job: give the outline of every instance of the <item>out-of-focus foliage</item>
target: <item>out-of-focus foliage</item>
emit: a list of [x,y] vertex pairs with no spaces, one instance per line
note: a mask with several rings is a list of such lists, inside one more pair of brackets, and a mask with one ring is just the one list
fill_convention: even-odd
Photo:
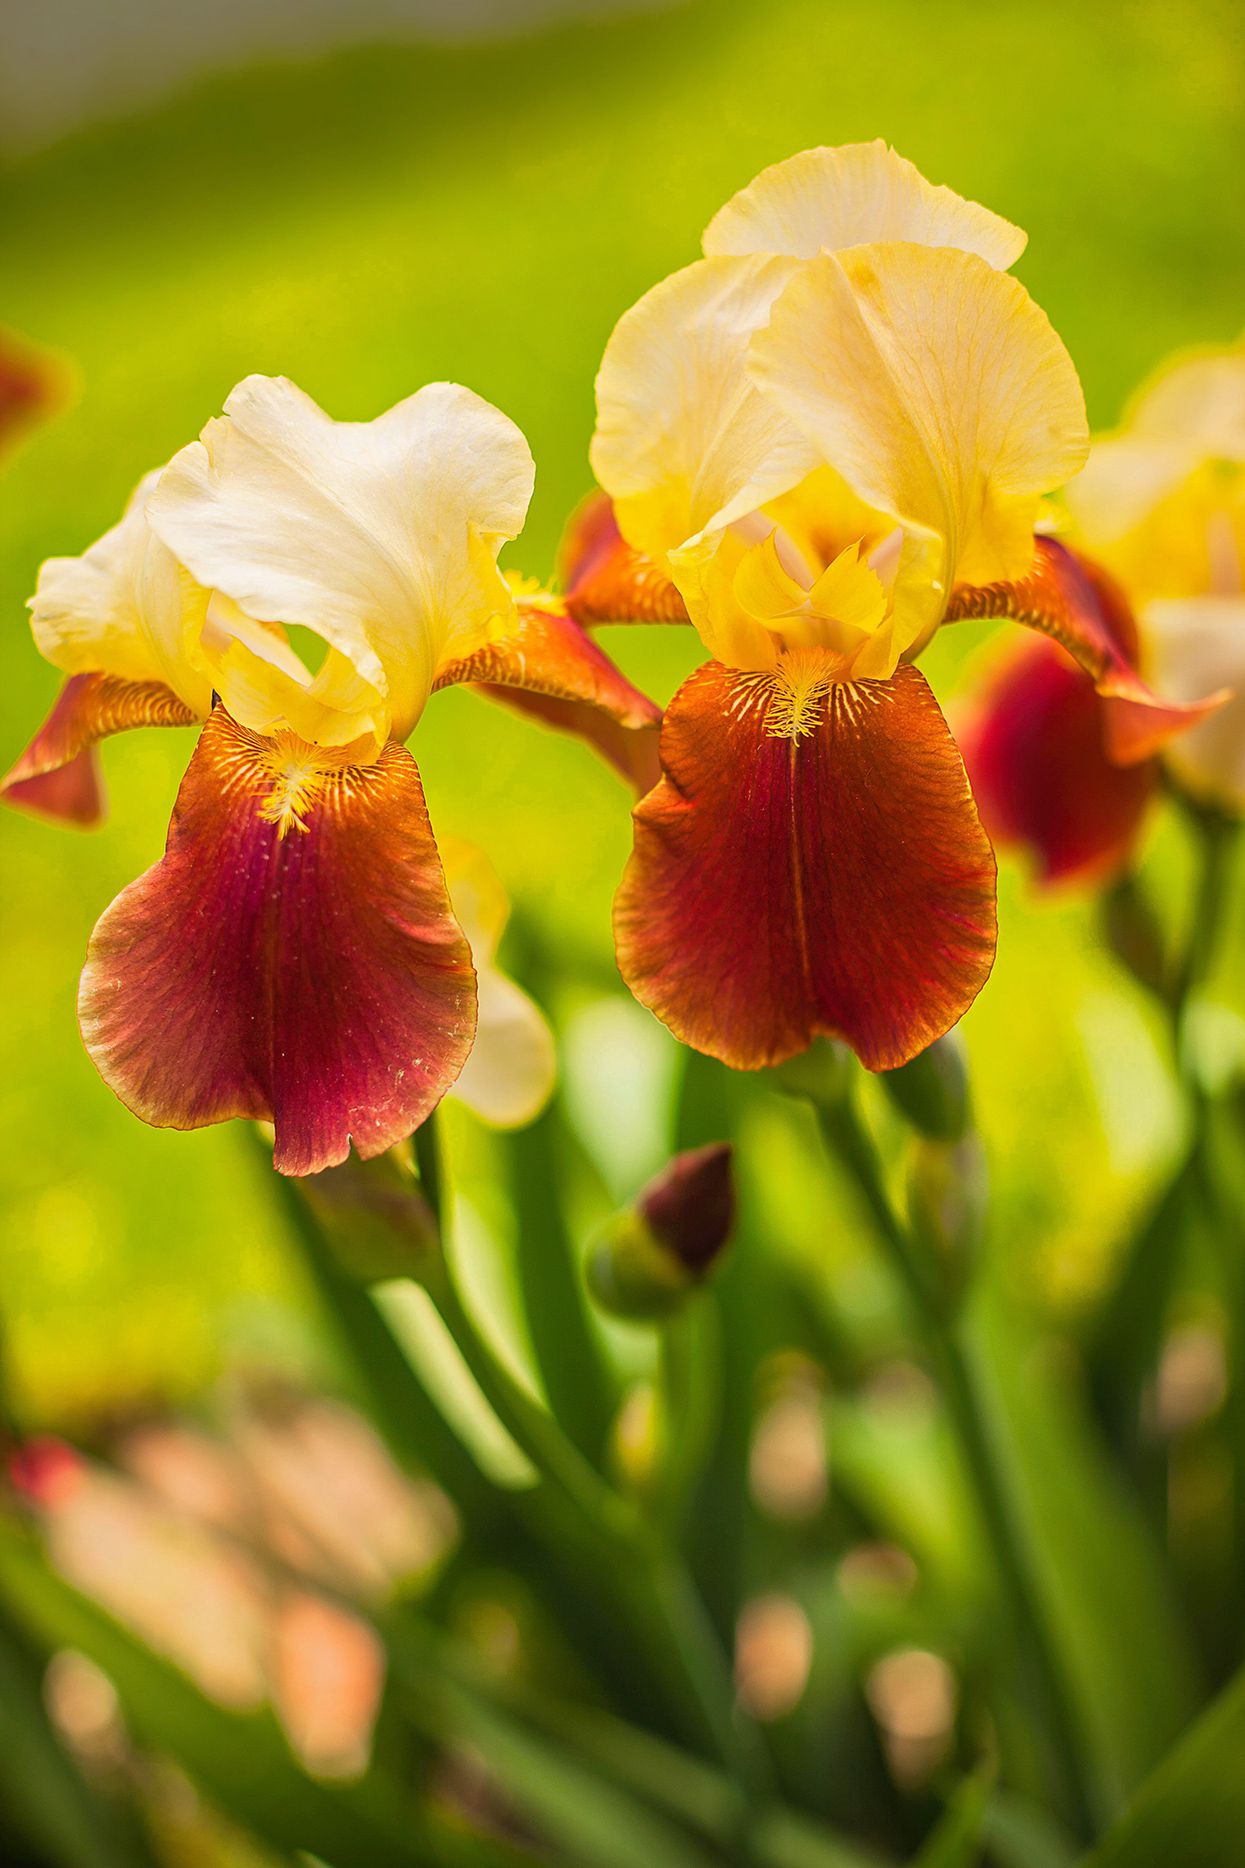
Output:
[[[1002,1582],[952,1446],[967,1406],[1004,1462],[1030,1600],[1049,1637],[1103,1868],[1168,1861],[1217,1796],[1197,1862],[1227,1868],[1240,1705],[1239,1567],[1245,1520],[1229,1489],[1241,1390],[1228,1382],[1234,1304],[1199,1175],[1241,1176],[1241,1108],[1223,1098],[1205,1152],[1181,1171],[1190,1105],[1239,1067],[1245,1016],[1239,897],[1186,1034],[1201,1067],[1178,1084],[1164,1010],[1112,957],[1092,903],[1034,898],[1019,869],[1003,870],[999,962],[963,1029],[991,1194],[984,1239],[966,1241],[925,1338],[915,1331],[860,1188],[826,1154],[806,1104],[686,1054],[620,990],[611,959],[608,904],[629,844],[628,796],[584,747],[450,692],[413,739],[437,830],[484,846],[516,904],[503,958],[551,1015],[563,1072],[555,1103],[529,1130],[498,1138],[459,1107],[444,1112],[462,1293],[501,1360],[469,1360],[493,1413],[445,1338],[471,1342],[420,1222],[416,1286],[358,1282],[391,1263],[349,1230],[352,1185],[320,1189],[321,1236],[295,1191],[271,1184],[241,1127],[183,1136],[144,1129],[107,1095],[78,1044],[72,1002],[86,936],[101,908],[159,850],[190,736],[123,736],[104,749],[113,816],[90,837],[0,813],[0,1313],[6,1401],[20,1430],[54,1423],[117,1452],[109,1417],[190,1408],[275,1378],[348,1395],[397,1457],[452,1497],[461,1538],[425,1592],[367,1604],[387,1657],[370,1767],[342,1786],[299,1771],[266,1702],[223,1707],[49,1571],[11,1511],[0,1522],[0,1714],[37,1706],[44,1650],[77,1649],[113,1677],[132,1742],[79,1785],[52,1723],[22,1715],[22,1755],[64,1817],[37,1845],[73,1863],[103,1784],[118,1864],[148,1861],[122,1810],[140,1806],[167,1859],[237,1868],[319,1847],[333,1863],[528,1861],[531,1835],[576,1868],[696,1868],[742,1855],[738,1785],[707,1757],[740,1741],[725,1672],[703,1701],[663,1656],[663,1613],[702,1654],[732,1653],[737,1706],[763,1726],[772,1774],[746,1844],[768,1868],[866,1868],[852,1835],[928,1867],[1068,1868],[1075,1851],[1037,1792],[1060,1778],[1006,1635]],[[367,417],[432,378],[466,381],[520,421],[539,463],[532,522],[509,562],[548,575],[562,521],[586,487],[592,375],[615,316],[661,274],[693,257],[707,216],[762,165],[805,145],[884,134],[925,170],[1029,228],[1021,271],[1077,358],[1097,423],[1173,345],[1233,337],[1245,319],[1237,182],[1245,149],[1241,24],[1226,3],[922,7],[913,0],[777,0],[761,9],[695,0],[674,10],[476,48],[381,50],[209,83],[136,123],[81,136],[0,174],[2,316],[74,362],[80,395],[12,460],[0,491],[0,755],[15,754],[55,691],[21,614],[42,556],[80,550],[112,522],[135,479],[192,436],[248,371],[288,372],[337,417]],[[737,1235],[709,1289],[654,1336],[591,1313],[579,1270],[584,1242],[679,1150],[733,1139],[739,1176]],[[1165,810],[1150,829],[1141,880],[1176,952],[1191,917],[1195,834]],[[701,651],[680,629],[607,632],[626,672],[664,700]],[[912,1154],[903,1101],[864,1086],[865,1122],[898,1189]],[[930,1200],[982,1161],[956,1118],[925,1123]],[[983,630],[944,630],[925,665],[950,712]],[[147,1776],[160,1749],[255,1842],[204,1828],[186,1780]],[[633,1513],[685,1558],[708,1620],[693,1619]],[[263,1558],[277,1592],[288,1544]],[[964,1316],[964,1367],[944,1353]]]

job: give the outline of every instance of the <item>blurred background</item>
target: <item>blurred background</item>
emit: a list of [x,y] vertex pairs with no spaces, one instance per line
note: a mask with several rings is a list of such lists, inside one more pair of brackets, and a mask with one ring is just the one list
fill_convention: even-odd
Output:
[[[52,702],[57,677],[32,651],[23,610],[42,557],[80,551],[114,521],[138,476],[192,437],[249,371],[289,374],[338,418],[368,418],[432,378],[465,381],[520,422],[539,464],[531,522],[507,561],[547,577],[564,518],[587,487],[593,374],[614,318],[659,276],[695,256],[702,224],[757,169],[803,146],[885,136],[927,174],[1015,219],[1031,234],[1019,272],[1073,351],[1097,426],[1113,422],[1129,389],[1173,346],[1233,338],[1245,321],[1243,21],[1233,0],[923,4],[921,0],[767,0],[765,6],[498,0],[193,6],[57,3],[0,9],[0,317],[65,359],[74,386],[66,407],[15,456],[0,488],[0,760],[12,760]],[[191,734],[132,734],[105,747],[110,821],[91,835],[0,814],[0,1311],[12,1406],[22,1425],[91,1434],[255,1369],[319,1379],[331,1360],[239,1127],[182,1136],[143,1128],[105,1090],[79,1044],[73,1009],[89,927],[118,889],[158,856]],[[1111,1281],[1117,1245],[1179,1148],[1178,1108],[1157,1016],[1105,953],[1092,903],[1035,896],[1020,868],[1004,864],[997,971],[965,1024],[996,1195],[991,1273],[1015,1300],[1071,1332]],[[605,1189],[622,1198],[669,1153],[677,1050],[613,975],[608,905],[630,841],[626,791],[591,754],[457,690],[436,698],[413,741],[436,827],[486,848],[512,893],[521,952],[552,954],[567,1121]],[[747,1117],[740,1171],[767,1250],[796,1255],[833,1304],[869,1310],[873,1259],[788,1111],[760,1097]],[[494,1140],[458,1112],[450,1136],[468,1232],[488,1269],[488,1304],[505,1313],[511,1216],[494,1180]],[[699,657],[689,631],[610,630],[606,646],[662,701]],[[1208,1012],[1210,1048],[1237,1045],[1245,1006],[1239,901]],[[950,713],[990,630],[973,624],[943,634],[925,665]],[[1178,919],[1189,857],[1177,828],[1156,814],[1145,857],[1158,897]]]

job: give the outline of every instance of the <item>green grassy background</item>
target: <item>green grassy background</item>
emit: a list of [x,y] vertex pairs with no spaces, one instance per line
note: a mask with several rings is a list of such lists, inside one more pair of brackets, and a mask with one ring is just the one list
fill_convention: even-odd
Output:
[[[0,317],[73,360],[78,399],[13,462],[0,488],[0,759],[14,756],[51,701],[57,679],[31,649],[22,609],[42,556],[81,550],[116,518],[135,479],[192,436],[248,371],[285,372],[340,417],[369,417],[430,378],[458,378],[503,406],[526,430],[539,466],[531,523],[510,561],[547,574],[563,517],[586,486],[592,376],[614,317],[659,275],[691,258],[713,208],[764,164],[809,144],[884,135],[925,170],[1027,226],[1032,240],[1019,270],[1078,359],[1095,422],[1110,421],[1129,387],[1172,345],[1233,337],[1245,320],[1240,178],[1245,169],[1241,14],[1226,0],[938,6],[907,0],[782,0],[746,7],[700,4],[473,49],[378,50],[206,84],[136,122],[82,135],[0,175]],[[30,1421],[68,1421],[197,1387],[231,1357],[303,1353],[300,1299],[236,1127],[184,1137],[145,1129],[113,1101],[79,1047],[72,1005],[89,926],[114,893],[158,854],[190,735],[138,734],[106,748],[111,821],[88,836],[0,813],[0,1299],[18,1406]],[[967,1023],[994,1166],[1002,1273],[1041,1303],[1076,1307],[1098,1288],[1128,1214],[1175,1144],[1173,1099],[1157,1029],[1099,947],[1092,911],[1076,901],[1038,902],[1008,866],[997,974]],[[437,827],[481,842],[545,934],[608,965],[608,902],[628,845],[626,793],[586,752],[460,692],[435,700],[413,741]],[[562,1023],[573,1102],[619,1184],[661,1150],[660,1124],[632,1123],[610,1141],[599,1114],[668,1079],[675,1047],[623,1000]],[[761,1110],[749,1168],[810,1247],[840,1230],[779,1119]],[[696,658],[684,632],[612,632],[610,647],[662,699]],[[1178,833],[1159,823],[1147,859],[1155,889],[1178,916],[1186,866]],[[948,703],[982,632],[962,631],[938,642],[928,666]],[[463,1121],[457,1136],[484,1211],[488,1155]]]

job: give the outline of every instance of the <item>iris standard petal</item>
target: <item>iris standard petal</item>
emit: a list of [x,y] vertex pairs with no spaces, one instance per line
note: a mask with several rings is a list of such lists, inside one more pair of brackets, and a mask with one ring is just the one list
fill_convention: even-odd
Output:
[[556,1056],[552,1032],[536,1003],[496,965],[496,953],[510,910],[500,879],[478,849],[451,839],[442,845],[442,856],[455,913],[471,945],[478,981],[478,1017],[475,1043],[452,1094],[492,1126],[504,1128],[521,1126],[533,1121],[550,1098],[556,1079]]
[[952,580],[983,582],[1023,575],[1031,563],[1033,527],[1039,496],[1069,480],[1085,460],[1088,438],[1083,399],[1072,361],[1046,318],[1018,282],[969,252],[892,242],[823,255],[801,266],[775,303],[769,326],[755,336],[750,349],[752,379],[805,433],[861,500],[904,526],[904,546],[893,596],[895,653],[919,644],[941,615]]
[[1021,254],[1028,238],[1020,228],[947,187],[929,183],[911,163],[879,139],[870,142],[809,149],[764,170],[715,214],[703,236],[706,255],[778,254],[808,259],[823,251],[883,241],[906,241],[975,252],[994,267],[1008,268]]
[[614,502],[618,523],[628,543],[666,570],[668,554],[707,527],[721,527],[796,484],[815,465],[808,443],[770,398],[760,394],[748,378],[746,362],[749,340],[768,318],[775,298],[792,275],[792,261],[759,257],[701,260],[665,279],[622,316],[611,335],[597,379],[598,420],[589,455],[596,478]]
[[[532,456],[519,430],[498,410],[458,384],[430,384],[371,422],[337,422],[285,378],[250,377],[231,393],[220,418],[167,467],[149,509],[156,529],[200,581],[227,596],[256,621],[306,627],[337,651],[343,691],[333,681],[317,698],[331,707],[348,708],[358,680],[386,700],[389,734],[403,740],[417,721],[446,653],[511,610],[511,595],[495,564],[501,545],[520,531],[534,485]],[[228,706],[232,697],[227,683],[218,690]]]

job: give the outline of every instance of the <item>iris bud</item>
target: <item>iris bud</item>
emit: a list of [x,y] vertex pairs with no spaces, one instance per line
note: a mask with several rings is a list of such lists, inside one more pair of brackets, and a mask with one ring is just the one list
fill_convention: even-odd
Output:
[[635,1321],[660,1319],[675,1312],[710,1273],[729,1238],[736,1215],[732,1144],[718,1143],[677,1155],[665,1170],[645,1187],[633,1204],[607,1222],[589,1254],[586,1273],[589,1290],[602,1309],[615,1316]]
[[957,1143],[964,1137],[970,1120],[970,1097],[966,1064],[960,1040],[948,1033],[900,1068],[879,1073],[878,1078],[894,1105],[921,1135],[934,1142]]
[[925,1278],[946,1317],[954,1316],[971,1282],[983,1239],[988,1187],[984,1153],[978,1136],[971,1134],[951,1145],[916,1136],[911,1146],[907,1171],[907,1199],[910,1228],[915,1247],[923,1254]]
[[434,1215],[400,1148],[363,1162],[353,1155],[340,1165],[302,1179],[299,1184],[319,1222],[342,1270],[366,1284],[404,1276],[419,1280],[431,1264],[440,1262],[440,1242]]
[[851,1048],[838,1040],[819,1038],[806,1051],[773,1068],[770,1075],[776,1087],[792,1095],[806,1097],[820,1105],[832,1105],[846,1097],[851,1084],[855,1060]]

